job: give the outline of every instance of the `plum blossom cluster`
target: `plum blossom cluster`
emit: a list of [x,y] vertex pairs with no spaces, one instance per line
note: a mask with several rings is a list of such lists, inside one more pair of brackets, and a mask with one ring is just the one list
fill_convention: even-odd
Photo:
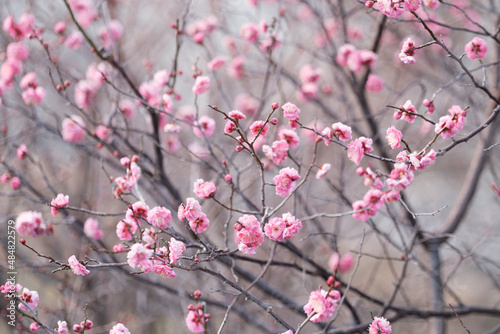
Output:
[[415,52],[415,47],[416,47],[415,43],[411,38],[407,38],[403,43],[401,51],[399,55],[400,60],[405,64],[412,64],[416,63]]
[[190,24],[186,29],[187,35],[191,37],[194,41],[201,44],[206,36],[214,31],[218,26],[218,22],[217,18],[213,16],[208,17],[199,19]]
[[298,233],[302,227],[302,222],[294,217],[289,213],[284,213],[281,218],[277,217],[271,218],[264,228],[265,235],[271,239],[277,241],[281,242],[286,239],[290,239],[294,237]]
[[341,141],[346,141],[351,139],[352,137],[352,131],[351,127],[339,122],[332,124],[331,129],[327,126],[322,132],[322,136],[324,136],[318,139],[320,140],[324,140],[326,146],[329,146],[332,140],[335,138]]
[[69,197],[70,196],[60,193],[55,197],[57,198],[52,199],[51,203],[51,212],[55,217],[59,211],[61,209],[67,206],[69,202]]
[[297,180],[301,177],[294,168],[288,167],[280,170],[278,175],[273,177],[273,181],[276,186],[276,193],[278,196],[285,197],[289,196],[295,189],[297,185]]
[[348,143],[348,149],[347,154],[349,159],[353,161],[357,165],[359,165],[364,155],[373,151],[373,146],[372,148],[373,139],[364,137],[360,137]]
[[179,241],[172,237],[168,243],[168,247],[164,246],[159,247],[157,244],[158,239],[155,233],[154,229],[146,229],[144,239],[147,244],[137,243],[133,244],[127,254],[127,262],[131,267],[140,269],[146,273],[150,272],[154,272],[164,278],[175,278],[177,274],[173,271],[172,267],[177,261],[185,250],[186,248],[183,242]]
[[485,57],[487,50],[488,50],[486,41],[478,37],[474,37],[470,42],[465,45],[465,52],[468,57],[472,60],[481,59]]
[[84,276],[90,273],[90,271],[82,264],[77,260],[75,255],[72,255],[68,260],[68,262],[69,266],[75,275],[79,275]]
[[330,268],[333,272],[340,271],[341,273],[345,273],[350,271],[352,269],[354,260],[352,254],[348,253],[344,254],[341,258],[338,252],[333,252],[329,259],[328,263]]
[[[200,303],[194,304],[196,305],[190,304],[188,306],[188,313],[186,317],[185,322],[189,330],[194,333],[200,333],[205,332],[206,328],[206,323],[210,318],[210,314],[204,312],[204,305]],[[201,296],[201,292],[197,289],[194,293],[194,298],[197,302]]]
[[64,141],[72,143],[78,143],[84,140],[86,131],[86,127],[85,123],[81,117],[77,115],[73,115],[69,118],[65,118],[62,123],[62,127],[61,134]]
[[215,184],[214,183],[209,181],[205,181],[202,179],[198,179],[194,184],[194,192],[198,198],[202,199],[206,199],[211,197],[215,194],[216,188]]
[[435,126],[435,133],[440,134],[443,139],[448,139],[456,135],[464,126],[466,122],[466,118],[465,118],[467,114],[466,110],[457,105],[453,105],[448,111],[451,115],[442,116],[439,121]]
[[236,231],[235,235],[236,243],[238,243],[238,249],[243,252],[247,254],[251,255],[255,254],[258,247],[263,243],[264,239],[264,234],[261,228],[260,223],[255,216],[251,215],[244,215],[238,219],[237,223],[235,223],[234,227]]
[[18,215],[15,222],[16,229],[20,236],[31,236],[33,237],[40,236],[47,234],[49,235],[53,233],[53,225],[46,225],[41,213],[33,211],[25,211]]
[[318,82],[321,77],[322,72],[321,69],[314,69],[311,64],[305,64],[301,69],[299,73],[300,78],[302,83],[301,84],[300,89],[297,93],[297,97],[300,101],[305,102],[316,99],[318,94],[319,89],[318,86]]
[[359,51],[354,45],[350,44],[345,44],[340,47],[336,57],[336,60],[338,64],[349,69],[350,71],[355,72],[359,72],[364,66],[369,68],[373,67],[377,59],[377,55],[373,51],[364,49]]
[[390,323],[388,320],[382,317],[374,317],[372,322],[369,327],[368,332],[369,330],[369,334],[389,334],[393,331],[392,330]]
[[310,320],[315,323],[319,322],[323,322],[331,318],[334,314],[338,306],[341,296],[339,291],[335,290],[331,290],[327,291],[322,289],[311,291],[309,299],[307,304],[303,307],[304,311],[309,318],[314,311],[314,314]]
[[108,63],[102,62],[98,64],[93,63],[88,66],[86,73],[86,78],[81,80],[76,84],[74,94],[76,104],[84,111],[88,110],[92,104],[98,91],[109,77],[112,71],[111,67]]
[[20,186],[21,185],[21,181],[19,177],[15,176],[13,176],[9,173],[5,173],[0,176],[0,183],[6,183],[10,181],[11,183],[11,188],[14,190],[18,189]]
[[394,120],[398,120],[401,119],[409,123],[413,123],[415,120],[417,116],[415,115],[418,113],[416,107],[412,104],[411,100],[408,100],[394,112],[393,117]]
[[178,209],[178,217],[180,221],[186,220],[193,231],[197,233],[201,233],[207,229],[210,222],[205,213],[202,212],[201,207],[199,203],[196,199],[190,197],[186,199],[186,204],[181,204]]
[[174,106],[168,90],[166,90],[167,83],[170,78],[172,74],[165,70],[159,70],[153,75],[153,79],[142,83],[139,88],[139,91],[142,97],[148,105],[160,110],[168,114],[172,112]]
[[138,160],[138,156],[133,156],[132,159],[125,157],[121,158],[120,162],[123,166],[127,168],[127,174],[122,177],[118,177],[114,180],[117,185],[117,187],[114,192],[116,198],[123,193],[132,190],[139,180],[141,176],[141,168],[137,165]]
[[372,7],[378,10],[385,15],[391,18],[397,18],[402,15],[406,11],[416,11],[420,8],[421,0],[379,0],[375,1],[366,1],[365,4],[368,7]]
[[[21,294],[17,295],[18,298],[23,301],[33,310],[38,306],[39,300],[39,295],[37,291],[33,291],[28,289],[17,283],[15,284],[10,281],[6,281],[6,283],[0,286],[0,292],[6,295],[10,295],[14,294],[23,290]],[[19,303],[18,308],[24,311],[29,311],[29,310],[24,303]]]

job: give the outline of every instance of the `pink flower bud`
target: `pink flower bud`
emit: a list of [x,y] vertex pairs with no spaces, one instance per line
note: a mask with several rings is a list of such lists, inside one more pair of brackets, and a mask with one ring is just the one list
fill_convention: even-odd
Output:
[[235,150],[238,152],[240,152],[244,149],[243,146],[239,145],[237,146],[236,146]]
[[272,109],[275,110],[279,108],[279,104],[277,102],[273,102],[275,103],[272,103]]

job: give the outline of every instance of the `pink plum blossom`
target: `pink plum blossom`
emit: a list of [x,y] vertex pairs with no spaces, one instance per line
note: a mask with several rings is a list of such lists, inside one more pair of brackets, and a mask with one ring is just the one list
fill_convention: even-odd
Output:
[[118,107],[122,112],[126,119],[132,119],[135,114],[137,110],[137,108],[135,104],[130,100],[121,100]]
[[38,87],[34,88],[32,87],[28,87],[27,89],[22,92],[22,98],[26,105],[38,105],[42,102],[46,95],[46,90],[42,87]]
[[182,254],[186,249],[186,248],[183,242],[179,241],[172,237],[170,240],[169,245],[169,264],[173,264],[179,259]]
[[67,48],[74,50],[78,50],[82,45],[84,40],[84,38],[83,34],[79,31],[74,31],[67,37],[66,38],[64,44]]
[[337,252],[334,252],[330,257],[329,262],[329,266],[331,270],[335,272],[338,269],[341,273],[345,273],[351,270],[352,268],[354,258],[353,258],[352,254],[348,253],[344,254],[341,258]]
[[304,83],[313,83],[317,82],[320,78],[322,73],[321,69],[314,69],[311,64],[306,64],[300,69],[299,76],[303,84]]
[[22,62],[19,61],[14,59],[9,58],[1,65],[0,70],[0,77],[5,85],[9,85],[12,83],[15,76],[21,73],[23,66]]
[[369,74],[365,87],[369,92],[376,93],[382,91],[383,87],[383,82],[381,78],[374,74]]
[[208,69],[211,71],[215,71],[223,67],[225,64],[227,60],[225,57],[218,56],[214,58],[207,64]]
[[26,45],[22,42],[15,42],[7,45],[7,58],[9,59],[18,61],[23,62],[28,59],[29,54],[29,50]]
[[264,228],[265,235],[269,237],[272,241],[273,240],[281,242],[286,239],[290,239],[294,237],[298,233],[302,227],[302,222],[294,217],[289,213],[284,213],[281,218],[277,217],[271,218]]
[[424,99],[422,104],[427,108],[426,112],[429,114],[433,114],[434,110],[435,112],[435,107],[433,101],[432,101],[428,99]]
[[262,149],[268,159],[272,160],[274,164],[279,165],[280,165],[285,161],[288,152],[289,146],[286,140],[280,140],[278,141],[274,141],[271,147],[267,145],[263,145]]
[[112,132],[111,128],[105,126],[105,125],[99,124],[95,130],[95,136],[101,140],[108,143],[112,140],[111,134]]
[[416,47],[415,43],[411,38],[407,38],[403,43],[403,45],[401,51],[399,55],[400,60],[405,64],[413,64],[416,62],[416,58],[414,57],[415,53],[415,49],[414,48]]
[[[37,291],[31,291],[27,288],[23,288],[23,293],[18,297],[22,300],[33,310],[38,306],[39,299],[39,295]],[[29,309],[23,304],[25,303],[20,303],[18,307],[20,308],[18,309],[25,311],[29,311]]]
[[54,26],[54,32],[57,34],[63,34],[66,29],[66,23],[63,21],[58,21]]
[[252,123],[249,129],[253,136],[258,136],[256,135],[264,136],[266,135],[269,128],[269,125],[263,121],[261,120],[257,120]]
[[58,214],[59,209],[63,208],[68,205],[69,201],[69,197],[70,196],[59,193],[56,198],[52,199],[51,204],[51,212],[54,216]]
[[25,144],[21,144],[17,149],[16,153],[18,160],[22,160],[23,159],[27,156],[28,152],[27,146]]
[[68,260],[69,265],[71,269],[75,275],[79,275],[84,276],[90,273],[90,271],[83,265],[77,260],[75,255],[72,255]]
[[320,179],[324,177],[328,172],[331,168],[331,164],[327,163],[324,163],[319,169],[316,175],[316,179]]
[[147,217],[147,221],[153,226],[160,229],[164,229],[169,226],[171,219],[171,211],[161,206],[156,206],[148,211]]
[[339,122],[332,124],[332,127],[333,133],[339,140],[344,141],[351,139],[351,131],[352,133],[351,127],[350,127]]
[[122,240],[132,240],[132,236],[136,231],[138,227],[138,226],[136,222],[132,220],[122,220],[117,224],[116,229],[116,233],[119,239]]
[[193,127],[193,132],[197,137],[202,138],[205,136],[208,137],[212,136],[215,130],[216,125],[215,120],[208,116],[205,115],[200,117]]
[[311,321],[316,323],[319,322],[323,322],[331,318],[334,314],[337,308],[338,304],[337,304],[340,299],[340,293],[335,290],[329,292],[322,289],[320,290],[316,290],[311,292],[308,303],[303,308],[305,312],[308,317],[314,312],[316,313],[311,317]]
[[12,176],[8,173],[5,173],[1,175],[0,180],[1,183],[6,183],[11,180]]
[[198,179],[194,184],[194,192],[198,198],[202,199],[206,199],[209,198],[215,194],[216,188],[215,184],[214,183],[209,181],[205,181],[202,179]]
[[281,127],[278,133],[278,138],[287,142],[289,146],[293,147],[297,147],[299,144],[299,136],[298,136],[296,131],[292,129],[282,128]]
[[197,233],[201,233],[206,230],[209,226],[210,222],[205,213],[202,212],[198,217],[192,220],[189,220],[188,223],[191,229]]
[[366,170],[361,167],[359,167],[356,171],[357,174],[361,176],[362,174],[364,177],[364,185],[368,187],[371,187],[376,189],[380,189],[384,186],[383,182],[378,174],[372,171],[371,167],[366,168]]
[[295,105],[289,102],[286,102],[282,107],[282,108],[284,115],[285,118],[291,121],[295,121],[299,120],[299,113],[301,112],[299,108]]
[[296,188],[296,182],[300,177],[297,171],[293,168],[288,167],[280,170],[279,174],[273,177],[273,181],[276,185],[276,193],[278,196],[285,197],[289,196]]
[[240,36],[246,41],[252,43],[256,42],[259,34],[259,31],[258,26],[253,23],[247,23],[242,26],[240,32]]
[[193,93],[194,93],[197,95],[201,94],[205,92],[209,89],[210,85],[210,78],[207,76],[198,76],[195,81],[195,83],[192,88]]
[[349,56],[354,53],[357,51],[354,45],[350,44],[343,44],[339,49],[336,56],[336,60],[338,64],[344,67],[347,67],[348,61]]
[[193,198],[187,198],[186,200],[186,204],[181,204],[178,209],[178,217],[181,221],[185,219],[189,221],[192,221],[196,219],[202,215],[201,207],[197,200]]
[[99,223],[96,219],[89,217],[84,223],[84,228],[83,230],[86,236],[93,239],[97,240],[101,239],[103,235],[103,231],[99,227]]
[[391,326],[388,320],[382,317],[374,317],[372,322],[369,327],[369,334],[389,334],[393,331],[392,330]]
[[17,23],[14,20],[14,16],[10,15],[4,20],[3,25],[3,30],[7,33],[13,38],[17,40],[22,40],[34,31],[34,16],[25,12],[19,19]]
[[382,13],[391,18],[397,18],[403,14],[404,10],[403,6],[400,5],[402,1],[396,0],[378,0],[375,5],[374,7],[376,8]]
[[68,3],[75,16],[78,23],[84,28],[88,28],[91,24],[96,16],[96,14],[92,0],[69,0]]
[[421,0],[404,0],[404,10],[409,11],[416,11],[420,8],[421,4]]
[[109,332],[109,334],[131,334],[129,330],[121,323],[119,323],[114,326],[113,327]]
[[56,330],[59,334],[69,334],[69,330],[66,321],[58,321],[58,326]]
[[401,132],[393,126],[391,126],[391,127],[387,129],[386,136],[388,142],[392,149],[396,149],[401,148],[400,141],[401,141],[403,136]]
[[16,229],[19,235],[26,236],[34,236],[32,237],[40,236],[46,234],[48,229],[42,217],[41,213],[32,211],[25,211],[20,214],[16,219],[15,223]]
[[398,120],[401,119],[409,123],[413,123],[415,121],[416,117],[417,112],[416,108],[412,105],[411,100],[407,100],[404,105],[401,106],[394,112],[393,117],[394,120]]
[[396,191],[400,191],[406,189],[413,180],[414,176],[413,172],[409,169],[405,163],[395,163],[393,171],[391,169],[390,178],[386,180],[387,186],[392,190]]
[[368,220],[370,216],[374,216],[377,212],[383,205],[384,201],[383,201],[385,197],[383,192],[377,189],[371,189],[364,195],[363,200],[355,201],[352,205],[353,211],[360,211],[353,213],[353,218],[357,220],[364,221]]
[[484,58],[488,49],[486,42],[486,41],[478,37],[474,37],[470,42],[465,45],[465,52],[466,54],[471,60],[480,59]]
[[[244,57],[240,55],[235,57],[234,57],[227,68],[227,72],[230,77],[236,80],[238,80],[242,78],[244,71],[244,67],[245,57]],[[237,108],[240,109],[242,108]]]
[[28,72],[30,73],[25,74],[21,80],[19,84],[19,86],[23,89],[25,89],[29,87],[33,87],[36,88],[38,84],[37,80],[36,79],[36,73],[32,72]]
[[377,54],[370,50],[359,50],[358,53],[360,60],[360,61],[363,66],[372,67],[373,67],[378,57]]
[[466,122],[466,118],[465,118],[467,114],[466,110],[457,105],[453,105],[448,111],[451,115],[442,116],[439,121],[435,126],[435,133],[439,133],[443,139],[447,139],[451,138],[459,132],[464,126]]
[[11,188],[14,190],[18,189],[20,187],[21,183],[21,182],[20,178],[16,176],[11,179]]
[[197,306],[189,305],[190,306],[190,310],[189,310],[185,320],[187,326],[189,330],[190,331],[194,333],[200,333],[205,332],[205,324],[208,320],[209,316],[208,318],[201,308],[198,308]]
[[129,265],[133,268],[144,265],[151,258],[153,254],[153,250],[152,249],[148,249],[145,245],[139,243],[135,243],[131,248],[127,254],[127,261]]
[[359,165],[361,160],[365,153],[369,153],[373,151],[372,144],[373,140],[370,138],[361,137],[352,141],[348,144],[348,158],[353,161],[356,165]]
[[18,283],[13,283],[12,281],[8,280],[5,284],[0,286],[0,293],[7,294],[11,293],[12,292],[17,292],[21,290],[22,288],[22,286]]
[[258,247],[263,243],[264,239],[264,234],[256,217],[252,215],[244,215],[239,218],[237,222],[234,226],[236,233],[235,237],[238,244],[238,249],[244,253],[251,255],[255,254]]
[[423,0],[424,5],[432,9],[437,9],[440,5],[440,4],[439,0]]

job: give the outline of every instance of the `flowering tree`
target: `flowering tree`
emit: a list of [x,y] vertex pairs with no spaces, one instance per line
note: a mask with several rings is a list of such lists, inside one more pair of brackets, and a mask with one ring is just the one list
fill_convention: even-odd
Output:
[[500,111],[500,5],[488,0],[423,0],[331,1],[289,0],[139,2],[131,1],[60,0],[51,2],[7,1],[2,11],[0,87],[1,107],[1,171],[3,268],[1,278],[3,332],[78,333],[252,332],[285,333],[400,333],[498,332],[500,272],[498,233],[499,193],[497,116]]

